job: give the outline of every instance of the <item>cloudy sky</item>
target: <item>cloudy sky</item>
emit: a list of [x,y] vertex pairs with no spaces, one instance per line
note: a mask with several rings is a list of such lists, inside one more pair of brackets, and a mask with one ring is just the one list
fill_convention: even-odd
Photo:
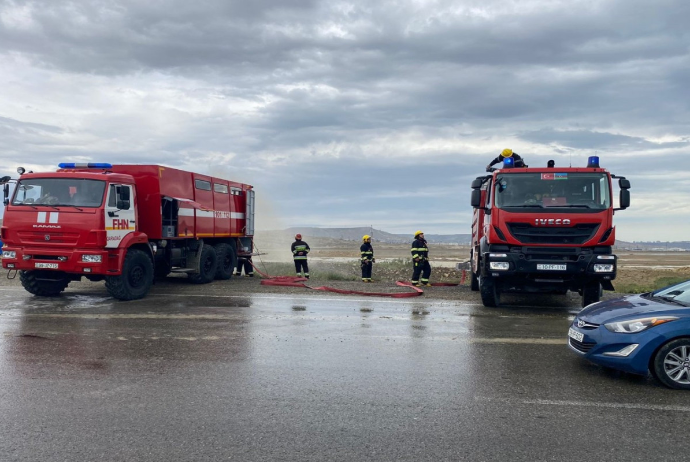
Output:
[[616,214],[619,240],[689,240],[690,201],[690,3],[686,0],[442,0],[358,1],[278,0],[26,1],[0,0],[0,175],[12,174],[19,165],[38,171],[55,169],[59,161],[103,161],[115,163],[158,163],[254,184],[259,198],[258,227],[274,229],[292,226],[373,226],[390,232],[467,233],[470,229],[469,184],[503,148],[510,147],[535,166],[554,158],[558,165],[584,165],[588,156],[598,154],[604,167],[632,180],[632,208]]

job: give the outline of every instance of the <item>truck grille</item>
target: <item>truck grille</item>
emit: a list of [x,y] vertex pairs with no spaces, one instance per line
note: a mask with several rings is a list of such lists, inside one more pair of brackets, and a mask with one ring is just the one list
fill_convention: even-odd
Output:
[[570,346],[579,351],[583,353],[586,353],[590,351],[596,344],[596,342],[580,342],[572,338],[568,338]]
[[581,224],[571,227],[536,227],[526,223],[508,223],[507,226],[512,236],[520,242],[526,244],[582,244],[589,240],[595,234],[599,227],[599,223],[587,224]]
[[36,245],[50,246],[54,247],[57,246],[61,247],[72,246],[76,246],[79,238],[79,233],[62,233],[40,232],[18,232],[17,234],[21,244],[37,246]]

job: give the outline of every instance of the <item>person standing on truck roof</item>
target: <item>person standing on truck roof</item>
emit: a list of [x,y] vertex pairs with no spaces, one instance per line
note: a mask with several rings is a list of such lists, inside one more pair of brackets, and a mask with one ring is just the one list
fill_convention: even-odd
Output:
[[237,258],[237,264],[235,274],[237,276],[241,276],[243,268],[244,270],[245,276],[250,277],[254,276],[253,270],[252,257],[250,256],[243,256]]
[[528,167],[524,163],[524,161],[521,156],[511,150],[507,148],[502,151],[501,154],[491,161],[486,168],[488,172],[495,164],[503,163],[505,159],[510,158],[514,158],[514,167]]
[[366,283],[372,283],[372,275],[373,263],[375,262],[373,248],[371,244],[371,237],[368,235],[364,235],[362,239],[363,243],[360,248],[361,261],[362,277],[362,281]]
[[297,277],[303,276],[309,279],[309,272],[307,260],[307,255],[310,251],[310,247],[306,242],[302,241],[302,237],[299,233],[295,235],[295,242],[292,243],[291,248],[293,255]]
[[413,262],[413,274],[411,282],[414,286],[418,286],[422,285],[426,286],[430,286],[429,279],[431,272],[431,268],[428,259],[428,247],[422,231],[416,231],[414,235],[415,239],[412,244],[411,251]]

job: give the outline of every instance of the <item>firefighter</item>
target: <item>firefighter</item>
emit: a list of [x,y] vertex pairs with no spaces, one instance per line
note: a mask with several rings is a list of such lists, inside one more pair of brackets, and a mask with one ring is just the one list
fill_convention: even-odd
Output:
[[237,262],[235,273],[236,276],[241,276],[243,268],[244,269],[245,277],[254,277],[252,258],[250,255],[245,257],[238,257]]
[[488,172],[495,164],[503,163],[505,159],[510,158],[514,158],[514,167],[528,167],[524,163],[523,159],[518,154],[514,152],[510,149],[504,149],[499,156],[494,159],[487,166],[486,168]]
[[423,285],[426,286],[430,286],[429,279],[431,272],[431,267],[428,261],[428,247],[422,231],[416,231],[414,235],[415,239],[412,244],[411,251],[413,262],[413,268],[412,285],[417,286]]
[[368,235],[364,235],[362,239],[363,243],[360,248],[361,260],[362,277],[362,281],[366,283],[372,283],[372,271],[373,263],[375,262],[373,248],[371,244],[371,237]]
[[295,242],[292,243],[291,248],[293,255],[295,265],[296,273],[298,277],[303,276],[309,279],[309,273],[307,259],[307,254],[309,253],[310,249],[309,245],[306,242],[302,241],[302,237],[299,233],[295,235]]

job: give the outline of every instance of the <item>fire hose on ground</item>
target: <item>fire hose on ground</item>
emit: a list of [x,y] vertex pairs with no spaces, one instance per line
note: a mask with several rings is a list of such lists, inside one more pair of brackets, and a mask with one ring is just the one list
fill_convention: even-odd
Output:
[[[314,287],[306,284],[308,278],[296,276],[271,276],[261,271],[251,262],[250,263],[255,271],[263,278],[260,285],[295,287],[299,287],[342,294],[383,297],[398,298],[409,298],[423,295],[424,291],[408,282],[401,281],[397,281],[396,285],[400,287],[404,287],[412,290],[412,292],[386,293],[387,292],[370,292],[341,289],[325,286]],[[432,283],[431,286],[456,286],[465,282],[467,272],[463,269],[460,283]]]

